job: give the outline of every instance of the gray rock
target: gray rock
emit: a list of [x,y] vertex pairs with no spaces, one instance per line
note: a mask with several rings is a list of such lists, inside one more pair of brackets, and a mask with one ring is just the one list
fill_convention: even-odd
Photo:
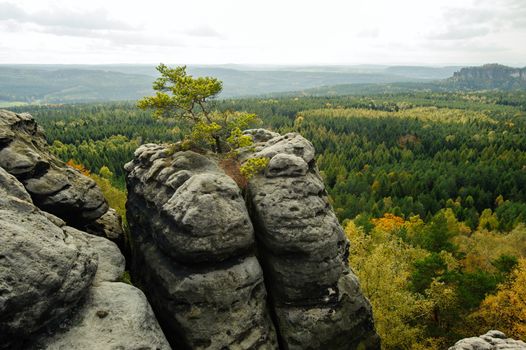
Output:
[[153,236],[160,248],[167,254],[179,260],[188,262],[207,261],[213,259],[222,260],[239,252],[247,250],[254,242],[253,228],[240,190],[234,181],[224,174],[195,174],[178,188],[172,197],[163,205],[160,216],[164,219]]
[[490,330],[485,334],[478,337],[473,337],[462,339],[455,343],[449,350],[484,350],[513,349],[526,349],[526,343],[520,340],[515,340],[507,337],[504,333],[497,330]]
[[379,338],[375,331],[370,304],[361,292],[358,281],[347,266],[348,242],[329,203],[323,183],[314,164],[314,149],[310,143],[298,134],[292,133],[259,144],[253,154],[245,154],[245,158],[265,156],[271,158],[266,173],[257,175],[249,181],[247,198],[250,202],[251,213],[258,241],[259,260],[264,268],[266,283],[278,323],[277,327],[285,349],[354,349],[363,347],[373,349],[379,348]]
[[35,205],[42,209],[55,215],[66,221],[70,225],[80,227],[102,216],[108,209],[105,199],[93,180],[66,166],[48,152],[47,145],[42,132],[32,117],[28,114],[17,114],[4,110],[0,110],[0,166],[10,173],[18,178],[32,198]]
[[[97,270],[97,256],[88,246],[87,242],[53,223],[29,201],[27,194],[16,194],[21,190],[20,186],[5,188],[3,183],[1,191],[5,193],[0,198],[0,344],[7,347],[15,340],[21,341],[43,327],[58,322],[70,312],[87,292]],[[5,177],[5,173],[2,169],[0,173]]]
[[107,239],[86,233],[75,229],[71,227],[65,226],[63,229],[67,234],[85,242],[88,249],[98,256],[98,267],[92,283],[96,286],[102,282],[113,282],[118,281],[122,278],[125,268],[125,259],[117,245]]
[[293,176],[302,176],[307,174],[308,168],[308,164],[300,157],[290,154],[286,154],[278,153],[270,160],[266,170],[266,177]]
[[168,330],[167,336],[175,348],[208,349],[277,349],[277,343],[275,331],[266,307],[266,295],[261,268],[255,257],[251,257],[209,266],[197,267],[179,264],[167,257],[151,242],[143,242],[140,246],[134,264],[140,264],[140,284],[144,287],[163,327]]
[[273,138],[282,136],[278,133],[274,132],[264,129],[258,128],[260,129],[248,129],[243,131],[244,136],[245,135],[250,135],[252,138],[254,143],[264,142],[268,141]]
[[132,274],[135,282],[143,288],[168,336],[173,347],[197,349],[277,349],[277,338],[266,304],[266,294],[261,267],[254,255],[254,233],[240,189],[219,167],[213,156],[206,156],[190,151],[170,154],[164,146],[145,145],[136,150],[134,160],[126,165],[128,190],[127,213],[133,250]]
[[265,143],[263,148],[256,152],[255,151],[254,157],[263,157],[272,158],[278,154],[288,154],[297,156],[302,158],[306,163],[310,163],[314,159],[315,151],[312,143],[296,133],[289,133],[282,136],[272,138]]
[[105,214],[85,227],[85,231],[91,234],[107,238],[118,245],[124,251],[125,241],[125,236],[124,231],[122,227],[122,220],[120,216],[114,209],[110,208]]
[[32,347],[37,349],[58,350],[66,349],[71,350],[100,349],[141,349],[162,350],[171,349],[157,322],[155,317],[143,293],[135,287],[122,283],[102,282],[89,290],[86,300],[76,312],[72,318],[63,322],[61,329],[50,334],[41,336]]
[[116,244],[104,238],[91,235],[68,226],[58,217],[40,210],[32,204],[31,198],[19,181],[0,167],[0,349],[166,349],[170,348],[143,293],[137,288],[117,282],[123,276],[125,261]]

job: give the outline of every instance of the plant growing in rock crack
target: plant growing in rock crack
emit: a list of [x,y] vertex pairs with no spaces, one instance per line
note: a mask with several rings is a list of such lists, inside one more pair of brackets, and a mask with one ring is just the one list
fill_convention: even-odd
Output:
[[153,88],[156,92],[154,96],[147,96],[138,101],[137,106],[142,109],[154,109],[154,118],[173,118],[177,120],[189,122],[191,130],[181,144],[183,148],[206,148],[220,154],[231,152],[235,148],[249,146],[252,142],[251,137],[242,134],[241,130],[256,122],[257,118],[255,114],[232,111],[219,111],[212,108],[211,101],[222,91],[222,82],[212,77],[199,77],[195,78],[186,72],[186,66],[171,68],[161,63],[157,68],[161,76],[154,81]]
[[[153,88],[156,92],[154,96],[147,96],[138,101],[137,106],[142,109],[154,109],[154,117],[159,119],[166,118],[174,118],[181,121],[190,122],[191,130],[181,143],[174,147],[174,151],[193,148],[202,149],[209,149],[213,152],[233,158],[237,156],[237,149],[250,147],[253,142],[251,136],[242,134],[242,130],[257,122],[258,118],[255,114],[233,111],[219,111],[213,108],[210,102],[222,91],[222,82],[212,77],[199,77],[195,78],[186,72],[186,66],[171,68],[161,63],[157,68],[161,76],[154,81]],[[266,167],[268,163],[268,158],[251,158],[240,169],[242,175],[248,179]]]

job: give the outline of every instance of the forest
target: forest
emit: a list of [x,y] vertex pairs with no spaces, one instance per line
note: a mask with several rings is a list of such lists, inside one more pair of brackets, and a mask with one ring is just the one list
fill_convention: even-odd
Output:
[[[327,187],[332,205],[351,242],[350,264],[360,278],[363,290],[372,303],[377,327],[385,349],[442,349],[461,338],[483,333],[495,327],[513,337],[526,339],[526,302],[523,298],[526,288],[526,92],[496,92],[384,91],[368,94],[317,96],[299,94],[269,98],[224,99],[214,101],[214,107],[220,110],[245,111],[257,114],[261,121],[259,125],[282,133],[293,131],[301,133],[313,143],[317,152],[317,162]],[[171,119],[155,120],[150,112],[138,109],[133,101],[109,103],[11,107],[15,111],[31,113],[45,130],[52,151],[63,160],[93,176],[104,188],[110,202],[124,215],[125,188],[123,165],[132,158],[134,150],[141,144],[151,142],[174,142],[182,139],[189,127]]]

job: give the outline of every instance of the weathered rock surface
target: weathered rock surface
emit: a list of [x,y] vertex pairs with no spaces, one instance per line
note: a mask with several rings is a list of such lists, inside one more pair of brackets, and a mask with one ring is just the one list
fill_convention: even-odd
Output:
[[349,244],[329,204],[323,182],[314,164],[314,149],[311,143],[297,134],[291,133],[255,144],[255,152],[243,154],[245,159],[252,157],[270,157],[269,165],[264,174],[259,174],[249,181],[248,199],[258,241],[259,258],[264,268],[266,283],[276,317],[278,333],[284,349],[330,349],[379,348],[379,338],[375,332],[370,304],[362,294],[357,279],[348,268],[347,261]]
[[135,279],[143,288],[173,346],[186,349],[277,349],[276,334],[266,306],[266,293],[261,266],[254,255],[254,231],[240,190],[232,179],[221,170],[213,158],[189,151],[172,154],[163,146],[149,144],[141,146],[135,153],[135,159],[126,165],[128,193],[127,214],[132,240],[132,272]]
[[125,266],[124,258],[116,244],[104,238],[91,235],[68,226],[59,218],[41,211],[32,204],[30,196],[15,178],[0,167],[0,349],[96,349],[111,348],[134,349],[166,349],[170,348],[143,293],[135,287],[117,282],[122,277]]
[[329,204],[322,180],[314,164],[314,146],[298,134],[281,135],[261,129],[245,131],[257,143],[239,156],[243,161],[251,157],[269,157],[270,161],[266,170],[249,181],[246,204],[237,185],[218,166],[213,156],[199,154],[189,151],[172,154],[166,146],[150,144],[141,146],[135,153],[135,159],[126,165],[128,193],[127,216],[131,231],[133,251],[132,273],[145,291],[167,334],[175,335],[168,340],[177,347],[198,349],[379,349],[379,338],[375,332],[370,304],[363,296],[357,279],[347,266],[348,242]]
[[102,216],[109,209],[101,192],[93,180],[66,166],[47,151],[47,145],[42,132],[32,117],[28,113],[18,114],[4,110],[0,110],[0,166],[13,175],[23,184],[36,206],[63,219],[70,225],[80,227]]
[[499,331],[495,330],[490,330],[485,334],[478,337],[465,338],[459,341],[453,346],[448,349],[451,350],[479,350],[516,349],[526,349],[526,343],[522,341],[509,338],[503,333]]
[[29,196],[18,182],[2,168],[0,168],[1,185],[0,190],[0,344],[8,345],[16,340],[23,340],[42,327],[56,322],[65,317],[87,292],[97,270],[97,255],[88,246],[86,241],[80,239],[69,231],[54,224],[31,203]]
[[90,288],[86,299],[70,319],[64,321],[59,330],[47,335],[41,336],[31,347],[37,349],[59,350],[63,349],[74,350],[97,349],[143,349],[160,350],[171,349],[165,337],[161,330],[144,294],[138,289],[130,285],[117,282],[102,282]]
[[124,231],[122,227],[122,220],[120,216],[114,209],[110,208],[108,211],[99,218],[97,220],[93,221],[84,227],[85,231],[91,234],[107,238],[118,245],[123,251],[125,247],[125,235]]
[[[122,278],[125,267],[125,260],[116,244],[103,237],[97,237],[67,225],[71,223],[81,226],[98,218],[106,211],[107,206],[100,191],[90,179],[65,166],[46,152],[44,138],[30,115],[0,111],[0,349],[170,349],[144,294],[135,287],[118,282]],[[112,217],[106,215],[103,219],[111,226]]]

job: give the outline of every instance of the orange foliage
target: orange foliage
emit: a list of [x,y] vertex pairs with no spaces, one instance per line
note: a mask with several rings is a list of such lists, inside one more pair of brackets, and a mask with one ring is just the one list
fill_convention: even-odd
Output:
[[83,175],[88,176],[90,175],[90,171],[89,170],[85,168],[85,166],[79,163],[72,159],[71,159],[66,162],[66,165],[72,168],[77,170],[83,174]]
[[385,213],[383,217],[377,219],[373,219],[371,220],[375,227],[376,228],[381,230],[385,232],[390,232],[401,228],[404,224],[405,223],[404,219],[400,217],[390,213]]

